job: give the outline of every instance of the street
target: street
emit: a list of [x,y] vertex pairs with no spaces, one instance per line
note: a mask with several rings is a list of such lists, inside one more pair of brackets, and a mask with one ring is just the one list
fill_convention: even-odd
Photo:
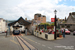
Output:
[[[62,39],[57,40],[53,40],[49,41],[42,39],[32,35],[26,35],[28,36],[25,35],[21,36],[23,39],[36,48],[36,49],[41,50],[75,50],[75,35],[74,37],[71,33],[71,35],[66,35],[66,37]],[[0,34],[0,50],[23,50],[23,49],[20,45],[18,41],[15,36],[11,36],[5,37],[6,34],[4,33],[2,34]]]

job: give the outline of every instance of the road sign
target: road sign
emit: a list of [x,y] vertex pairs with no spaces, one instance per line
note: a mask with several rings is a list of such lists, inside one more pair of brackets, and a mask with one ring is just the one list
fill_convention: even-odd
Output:
[[51,18],[51,22],[55,22],[55,18]]

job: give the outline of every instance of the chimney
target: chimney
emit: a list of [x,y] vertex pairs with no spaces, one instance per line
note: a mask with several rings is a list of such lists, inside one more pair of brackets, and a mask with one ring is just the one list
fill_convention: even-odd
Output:
[[24,19],[27,20],[27,18]]
[[67,20],[65,16],[65,22]]

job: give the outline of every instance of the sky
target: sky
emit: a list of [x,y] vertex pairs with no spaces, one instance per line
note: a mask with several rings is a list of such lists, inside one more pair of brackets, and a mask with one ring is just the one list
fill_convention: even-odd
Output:
[[57,15],[56,13],[57,17],[57,18],[64,19],[66,17],[68,17],[70,12],[75,12],[75,0],[0,0],[0,18],[2,18],[8,20],[16,20],[22,16],[25,20],[26,17],[28,20],[32,20],[34,18],[34,14],[39,13],[46,16],[46,21],[51,21],[51,18],[54,18],[55,13],[54,15],[54,10],[57,10]]

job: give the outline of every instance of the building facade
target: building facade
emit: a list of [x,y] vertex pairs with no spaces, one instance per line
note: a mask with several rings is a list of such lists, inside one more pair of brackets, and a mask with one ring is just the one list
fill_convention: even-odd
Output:
[[6,21],[2,18],[0,18],[0,31],[3,32],[7,31]]
[[34,29],[32,22],[27,20],[28,19],[23,19],[21,16],[19,19],[15,21],[8,24],[10,30],[8,30],[12,33],[9,34],[12,34],[13,30],[14,30],[16,29],[12,26],[21,26],[21,28],[18,28],[18,30],[23,31],[27,28],[27,31],[31,33],[35,30]]
[[60,27],[64,27],[72,31],[75,31],[75,12],[71,12],[73,13],[69,13],[69,15],[65,22],[66,23],[62,23],[61,22]]
[[42,23],[46,23],[46,16],[44,15],[39,14],[35,14],[34,16],[34,20],[36,20],[36,22],[39,21]]

